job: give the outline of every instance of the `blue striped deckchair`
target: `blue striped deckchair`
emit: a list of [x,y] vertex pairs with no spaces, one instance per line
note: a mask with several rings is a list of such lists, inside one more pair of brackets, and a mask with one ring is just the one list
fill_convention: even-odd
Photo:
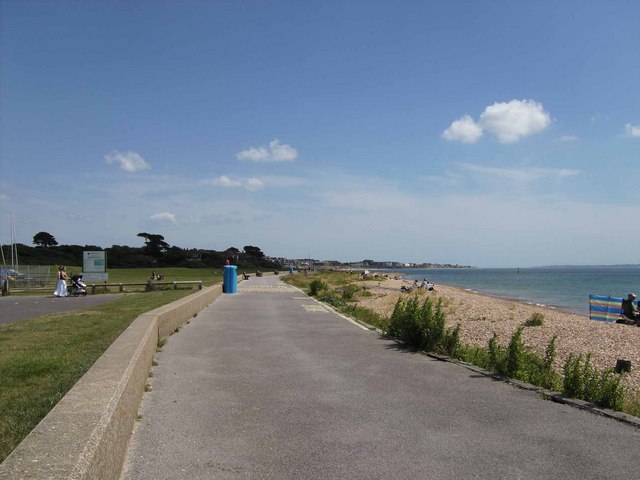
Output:
[[621,306],[623,298],[597,295],[589,295],[589,315],[591,320],[613,322],[619,319],[622,312],[622,308]]

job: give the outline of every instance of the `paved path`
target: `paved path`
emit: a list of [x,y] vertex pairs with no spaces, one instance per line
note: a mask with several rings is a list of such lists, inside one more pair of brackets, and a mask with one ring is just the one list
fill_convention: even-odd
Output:
[[100,295],[88,295],[84,297],[68,297],[60,298],[53,296],[10,296],[0,297],[0,324],[23,320],[44,315],[88,308],[111,301],[122,296],[118,294],[102,294]]
[[273,277],[253,278],[241,283],[238,295],[224,295],[168,340],[153,371],[152,391],[145,395],[141,409],[142,416],[131,441],[124,479],[549,479],[637,479],[640,462],[640,432],[630,426],[574,408],[542,400],[534,394],[479,375],[459,365],[442,362],[398,349],[395,343],[351,323]]

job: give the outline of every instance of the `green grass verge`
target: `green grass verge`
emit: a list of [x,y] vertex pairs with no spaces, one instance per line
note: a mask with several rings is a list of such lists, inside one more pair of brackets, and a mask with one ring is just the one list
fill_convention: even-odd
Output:
[[137,316],[190,294],[195,290],[180,289],[138,294],[128,294],[112,302],[86,310],[50,315],[0,326],[0,463],[11,452],[71,388]]
[[[165,277],[164,281],[187,281],[202,280],[205,286],[213,285],[222,281],[223,269],[203,268],[194,269],[186,268],[159,268],[154,270],[156,274],[163,274]],[[108,271],[109,277],[109,283],[137,283],[146,282],[150,277],[153,269],[111,269]]]

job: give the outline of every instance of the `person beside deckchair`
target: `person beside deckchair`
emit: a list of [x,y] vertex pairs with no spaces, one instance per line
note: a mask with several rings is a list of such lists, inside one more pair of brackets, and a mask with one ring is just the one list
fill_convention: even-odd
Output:
[[636,306],[634,302],[636,295],[631,292],[626,299],[622,301],[622,315],[627,319],[632,321],[634,325],[640,326],[640,315]]

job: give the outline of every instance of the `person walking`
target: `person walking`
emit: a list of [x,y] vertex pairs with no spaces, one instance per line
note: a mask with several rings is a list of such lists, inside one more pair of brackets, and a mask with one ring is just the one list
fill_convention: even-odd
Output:
[[68,296],[67,286],[66,283],[67,277],[66,270],[64,266],[60,266],[57,277],[58,278],[56,288],[53,294],[57,297],[64,297]]

